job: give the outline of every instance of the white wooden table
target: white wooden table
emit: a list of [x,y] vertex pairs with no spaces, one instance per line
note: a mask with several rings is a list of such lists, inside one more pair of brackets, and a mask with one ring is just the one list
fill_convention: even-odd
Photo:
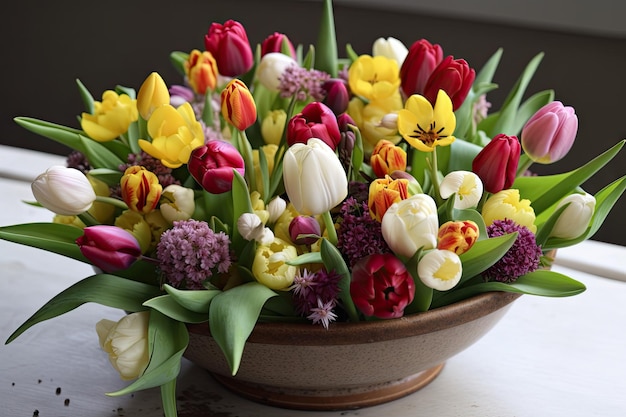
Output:
[[[555,269],[583,282],[589,289],[576,297],[553,299],[525,296],[517,300],[502,321],[480,341],[448,361],[443,371],[434,382],[416,393],[388,404],[358,410],[339,412],[301,412],[264,406],[239,398],[220,386],[204,371],[185,361],[178,382],[180,417],[299,417],[304,416],[419,417],[546,417],[624,417],[626,411],[626,247],[589,241],[575,247],[559,250]],[[31,417],[37,413],[42,417],[162,417],[159,388],[120,397],[109,397],[104,394],[125,386],[98,345],[94,324],[103,317],[115,320],[122,316],[120,311],[88,303],[61,317],[36,325],[10,344],[0,346],[0,417]],[[0,338],[3,342],[26,319],[54,295],[92,272],[89,266],[35,249],[0,241]],[[33,200],[28,180],[51,165],[64,162],[63,158],[0,146],[0,225],[50,220],[51,214],[45,210],[20,203]]]

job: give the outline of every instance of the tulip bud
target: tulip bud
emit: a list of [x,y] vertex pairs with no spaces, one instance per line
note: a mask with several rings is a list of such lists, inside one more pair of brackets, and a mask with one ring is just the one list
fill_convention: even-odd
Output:
[[215,89],[217,83],[218,71],[216,62],[212,54],[207,51],[202,52],[194,48],[191,52],[187,60],[184,64],[185,72],[190,85],[196,94],[205,95],[207,90],[212,91]]
[[[289,231],[292,242],[298,245],[311,245],[317,241],[321,235],[321,228],[318,222],[314,217],[306,216],[297,216],[289,223]],[[315,235],[311,236],[298,237],[302,235]]]
[[380,178],[371,182],[369,187],[368,204],[372,218],[380,222],[385,214],[392,204],[409,198],[408,188],[409,180],[405,179],[392,179],[389,175],[384,178]]
[[245,29],[240,23],[232,20],[228,20],[223,24],[215,23],[211,24],[207,35],[205,35],[205,47],[215,58],[218,68],[220,74],[229,77],[235,77],[243,74],[250,70],[254,62],[252,51]]
[[350,287],[350,294],[357,308],[367,316],[374,316],[385,319],[403,317],[404,309],[414,300],[415,288],[413,279],[403,263],[396,257],[389,253],[370,255],[360,260],[353,266]]
[[279,145],[283,135],[287,116],[284,109],[270,111],[261,123],[261,134],[265,143],[270,144]]
[[285,54],[288,52],[284,50],[286,44],[290,57],[296,59],[296,51],[292,43],[286,35],[278,32],[274,32],[273,34],[264,39],[261,45],[261,56],[264,56],[269,53],[276,52],[281,52]]
[[483,206],[481,214],[485,222],[486,226],[490,226],[495,220],[501,220],[510,219],[519,225],[524,226],[534,233],[536,233],[537,228],[534,223],[536,218],[530,200],[520,198],[519,190],[515,189],[506,189],[494,194],[488,198]]
[[195,208],[195,195],[193,190],[176,184],[172,184],[163,189],[159,206],[162,216],[170,223],[180,220],[186,220],[190,219],[194,212]]
[[96,331],[98,335],[101,348],[108,353],[110,362],[119,373],[123,380],[130,380],[139,377],[147,367],[149,362],[148,337],[148,328],[150,313],[147,311],[143,311],[126,315],[120,320],[116,322],[105,319],[99,321],[96,325]]
[[221,108],[222,114],[226,121],[242,132],[243,131],[254,124],[257,117],[256,106],[252,95],[246,85],[238,79],[234,79],[227,84],[221,94]]
[[397,39],[392,37],[388,37],[387,39],[382,38],[378,38],[374,43],[372,49],[372,56],[384,56],[388,58],[393,59],[398,63],[398,67],[402,65],[408,53],[408,49],[406,47],[402,42]]
[[345,81],[340,79],[331,79],[322,83],[322,89],[325,93],[325,96],[322,102],[330,108],[336,116],[340,115],[346,111],[349,103],[350,97],[347,86]]
[[406,97],[409,97],[414,94],[418,94],[423,95],[428,80],[433,71],[443,59],[443,51],[439,44],[432,44],[424,38],[413,43],[409,49],[400,69],[401,87]]
[[572,106],[565,106],[559,101],[554,101],[539,109],[526,123],[522,130],[521,141],[522,147],[524,151],[532,161],[543,164],[553,163],[563,158],[570,150],[574,142],[577,133],[578,125],[578,119]]
[[162,191],[162,187],[159,183],[158,177],[152,172],[141,166],[135,165],[126,169],[120,181],[122,198],[130,210],[145,214],[150,212],[157,207]]
[[270,91],[275,92],[279,91],[281,76],[286,69],[291,66],[298,65],[296,61],[290,56],[277,52],[272,52],[263,56],[256,70],[256,77],[262,85]]
[[92,186],[86,176],[79,170],[62,166],[52,166],[36,178],[31,185],[32,192],[36,200],[43,206],[49,210],[57,214],[70,216],[80,214],[89,210],[96,198],[96,194]]
[[438,219],[436,202],[431,197],[425,194],[417,194],[391,205],[382,218],[381,227],[382,234],[387,244],[396,255],[410,258],[420,249],[431,249],[436,247],[437,243]]
[[438,241],[437,248],[441,250],[448,250],[460,255],[468,251],[473,245],[479,237],[479,232],[478,225],[472,221],[448,221],[439,228],[438,235]]
[[484,189],[491,193],[496,193],[500,191],[511,187],[516,177],[521,148],[517,137],[503,134],[498,134],[482,149],[474,159],[472,163],[472,171],[478,175],[483,183]]
[[452,56],[448,56],[436,67],[430,76],[425,86],[423,95],[433,104],[436,102],[439,90],[444,90],[448,95],[452,101],[454,111],[456,111],[463,103],[471,88],[475,78],[475,70],[469,67],[468,63],[462,59],[455,60]]
[[126,269],[132,265],[142,254],[140,246],[137,240],[130,232],[119,227],[110,225],[97,225],[83,228],[84,234],[75,241],[81,252],[93,265],[108,273]]
[[148,120],[155,109],[170,102],[170,95],[167,87],[161,76],[156,72],[152,72],[146,79],[141,86],[137,96],[137,106],[139,113],[144,120]]
[[327,212],[342,202],[348,193],[348,184],[346,176],[340,161],[335,153],[323,140],[316,138],[308,139],[307,144],[297,143],[287,149],[283,161],[283,181],[287,195],[298,213],[305,215],[317,215]]
[[455,194],[454,208],[459,209],[464,209],[476,206],[482,197],[483,191],[483,185],[479,177],[475,173],[467,171],[453,171],[446,175],[441,182],[440,187],[440,194],[442,198],[447,199],[453,194]]
[[226,192],[232,189],[232,183],[234,176],[233,170],[237,170],[238,173],[243,176],[245,172],[245,166],[243,158],[234,146],[228,142],[217,140],[210,140],[204,145],[194,149],[189,160],[188,167],[189,172],[200,185],[207,191],[214,194],[218,194]]
[[579,194],[575,193],[565,197],[558,204],[556,209],[568,204],[557,220],[550,234],[551,237],[566,239],[575,239],[582,235],[587,229],[594,212],[596,203],[595,197],[587,193]]
[[256,251],[252,267],[252,271],[254,276],[257,281],[271,289],[280,290],[285,289],[292,285],[297,269],[296,267],[287,263],[298,256],[296,248],[281,239],[275,238],[272,242],[266,245],[259,245]]
[[254,240],[260,241],[263,240],[265,233],[265,227],[261,218],[257,214],[253,213],[243,213],[237,220],[237,228],[239,232],[244,239],[249,241]]
[[381,140],[374,148],[370,160],[370,164],[377,177],[381,178],[391,174],[395,171],[405,171],[407,164],[407,155],[405,150],[398,146],[394,145],[391,141],[385,140]]
[[118,95],[115,91],[109,90],[103,93],[101,102],[94,101],[94,114],[82,113],[81,122],[81,127],[89,137],[99,142],[106,142],[111,141],[118,137],[127,131],[131,123],[138,119],[138,113],[136,101],[125,94]]
[[279,196],[275,196],[268,204],[269,220],[268,218],[269,223],[275,223],[281,216],[286,209],[287,205],[286,201]]
[[320,102],[312,102],[305,106],[301,112],[290,119],[287,128],[287,143],[291,146],[297,143],[306,144],[309,139],[313,138],[317,138],[323,141],[334,151],[341,139],[337,118],[331,109]]
[[450,289],[458,284],[462,275],[462,264],[458,255],[452,251],[435,249],[426,253],[420,260],[418,264],[418,275],[423,284],[438,291],[445,291]]

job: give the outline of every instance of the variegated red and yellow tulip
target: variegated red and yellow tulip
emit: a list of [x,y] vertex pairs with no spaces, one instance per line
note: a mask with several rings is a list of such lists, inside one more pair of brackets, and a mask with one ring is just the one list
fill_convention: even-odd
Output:
[[256,105],[253,97],[247,86],[240,79],[234,79],[227,84],[221,94],[221,111],[223,116],[227,122],[242,132],[256,122],[257,116]]
[[120,181],[122,198],[128,206],[130,210],[142,213],[148,213],[156,208],[162,193],[162,187],[159,183],[158,177],[152,172],[141,166],[135,165],[126,169]]
[[381,178],[386,175],[390,175],[395,171],[405,171],[407,164],[407,155],[404,149],[387,140],[380,140],[374,149],[370,158],[370,164],[377,177]]
[[438,241],[437,248],[441,250],[448,250],[460,255],[468,251],[475,243],[479,236],[479,231],[478,226],[475,222],[467,220],[468,221],[449,221],[445,223],[439,228],[438,235]]
[[203,52],[194,48],[191,52],[187,60],[184,64],[185,73],[189,81],[189,84],[196,94],[206,95],[207,90],[212,91],[214,90],[217,84],[218,70],[215,59],[211,53],[207,51]]
[[369,191],[369,196],[368,203],[370,211],[370,216],[380,222],[388,208],[393,204],[409,197],[409,189],[408,191],[409,180],[405,179],[393,179],[388,175],[383,178],[376,179],[370,184]]

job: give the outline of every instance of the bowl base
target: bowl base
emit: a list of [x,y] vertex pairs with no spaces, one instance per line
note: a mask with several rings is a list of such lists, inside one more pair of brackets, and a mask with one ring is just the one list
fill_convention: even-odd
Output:
[[375,385],[346,388],[318,389],[302,389],[270,386],[248,382],[235,378],[212,373],[213,377],[226,388],[245,398],[268,405],[291,409],[319,411],[330,411],[355,409],[377,405],[395,400],[417,391],[427,385],[437,377],[445,364],[441,364],[404,378]]

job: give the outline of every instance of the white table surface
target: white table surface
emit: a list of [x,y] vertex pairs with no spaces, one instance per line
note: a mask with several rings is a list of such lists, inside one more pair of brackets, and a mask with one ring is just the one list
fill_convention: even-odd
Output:
[[[554,269],[586,283],[587,291],[575,297],[552,299],[524,296],[517,300],[495,328],[471,347],[449,360],[440,375],[422,390],[388,404],[357,410],[339,412],[302,412],[264,406],[239,398],[220,386],[204,371],[185,360],[178,382],[180,417],[257,417],[330,416],[391,417],[423,416],[446,417],[535,417],[540,416],[597,417],[624,417],[626,410],[626,247],[590,241],[559,251]],[[31,417],[38,411],[41,417],[116,417],[123,416],[162,417],[160,391],[155,388],[120,397],[109,397],[104,394],[126,387],[98,345],[94,324],[102,318],[117,320],[122,312],[94,304],[86,304],[65,315],[34,326],[11,344],[0,346],[0,417]],[[5,340],[21,323],[58,292],[91,273],[89,266],[35,249],[0,241],[0,313],[0,339]],[[0,225],[50,220],[50,212],[21,203],[33,200],[28,180],[51,165],[64,162],[63,158],[0,146]]]

